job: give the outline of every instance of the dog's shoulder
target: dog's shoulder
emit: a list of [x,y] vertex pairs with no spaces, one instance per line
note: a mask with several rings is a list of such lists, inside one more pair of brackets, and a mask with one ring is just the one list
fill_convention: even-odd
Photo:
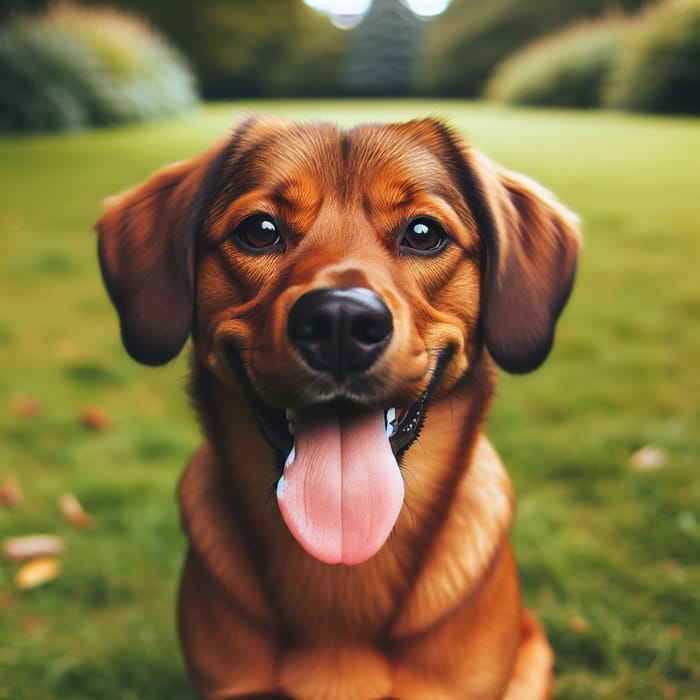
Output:
[[480,435],[469,462],[455,488],[454,500],[415,581],[412,590],[392,630],[392,634],[398,637],[412,634],[428,627],[449,614],[471,596],[491,570],[503,547],[508,545],[508,536],[514,516],[514,497],[511,483],[498,455],[486,437]]
[[226,501],[222,472],[218,467],[215,455],[209,444],[205,442],[191,458],[180,481],[178,492],[181,509],[183,527],[189,539],[192,552],[212,579],[236,605],[263,624],[269,624],[272,619],[272,614],[264,597],[251,556],[240,527],[233,514],[232,505]]

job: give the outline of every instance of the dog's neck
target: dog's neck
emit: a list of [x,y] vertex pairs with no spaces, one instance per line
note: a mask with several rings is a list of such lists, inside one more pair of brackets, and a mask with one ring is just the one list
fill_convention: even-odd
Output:
[[[218,515],[196,516],[188,510],[187,488],[198,489],[194,460],[185,476],[181,490],[184,520],[195,548],[206,558],[214,550],[223,558],[227,547],[245,547],[250,570],[247,574],[259,580],[265,601],[244,602],[258,611],[261,623],[282,624],[289,633],[313,636],[324,628],[324,620],[332,616],[336,627],[345,621],[349,635],[353,629],[363,629],[364,634],[412,633],[436,621],[423,618],[420,599],[427,585],[429,596],[443,599],[441,607],[447,611],[470,593],[497,552],[478,552],[479,542],[439,542],[448,512],[466,520],[477,516],[491,522],[494,529],[508,530],[512,515],[509,481],[499,467],[482,476],[480,464],[492,458],[480,433],[496,379],[490,360],[485,355],[451,395],[434,401],[429,409],[424,430],[402,461],[406,487],[406,504],[387,543],[373,559],[357,567],[327,566],[307,555],[291,536],[281,518],[274,495],[278,466],[273,449],[263,436],[241,386],[226,385],[195,360],[190,390],[206,431],[206,466],[217,485],[207,495]],[[455,576],[450,583],[422,580],[425,559],[438,551],[450,560],[447,565]],[[312,597],[317,621],[295,620],[295,611],[311,609],[301,603],[301,597]],[[245,539],[202,543],[214,531],[222,530],[224,539],[234,530],[245,532]],[[203,517],[223,517],[229,524],[224,528],[209,526],[202,522]],[[288,571],[295,571],[296,587],[286,586]],[[479,482],[479,488],[461,488],[467,480]],[[476,494],[480,501],[467,502],[465,494]],[[362,605],[346,606],[346,600],[362,601]],[[469,536],[469,523],[459,530]],[[216,560],[208,563],[216,576]],[[454,500],[466,500],[455,508]],[[232,590],[234,598],[244,594]],[[501,488],[506,496],[497,496]]]

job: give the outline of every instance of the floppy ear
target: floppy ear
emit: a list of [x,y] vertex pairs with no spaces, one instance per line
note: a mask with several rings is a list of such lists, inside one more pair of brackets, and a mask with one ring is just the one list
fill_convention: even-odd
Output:
[[194,306],[194,245],[196,236],[204,221],[225,152],[219,146],[190,160],[173,164],[160,170],[142,185],[106,200],[106,210],[97,222],[99,260],[105,285],[120,318],[122,340],[128,352],[135,360],[148,365],[161,365],[174,358],[183,346],[191,329]]
[[579,218],[558,202],[552,194],[530,179],[502,168],[480,153],[470,150],[467,155],[474,176],[481,186],[490,215],[489,230],[483,233],[487,255],[487,273],[483,304],[485,340],[492,357],[505,370],[514,373],[523,373],[536,369],[546,358],[552,347],[555,324],[571,292],[581,238],[578,228]]

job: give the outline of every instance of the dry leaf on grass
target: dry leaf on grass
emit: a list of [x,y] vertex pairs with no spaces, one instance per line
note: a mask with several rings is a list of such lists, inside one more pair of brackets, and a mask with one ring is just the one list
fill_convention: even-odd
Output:
[[82,530],[91,530],[94,526],[94,518],[85,512],[82,506],[76,497],[72,494],[63,494],[59,500],[59,507],[62,517],[70,524]]
[[12,561],[21,561],[41,557],[54,556],[60,554],[64,551],[65,547],[63,540],[59,537],[47,534],[36,534],[19,537],[7,537],[3,542],[3,555],[8,559]]
[[629,464],[632,469],[639,471],[650,471],[665,467],[667,460],[666,452],[652,445],[648,445],[638,450],[631,455],[629,459]]
[[80,417],[82,424],[89,429],[98,432],[107,431],[112,425],[112,420],[109,414],[102,408],[95,406],[86,406],[82,411]]
[[0,483],[0,506],[8,507],[12,507],[21,502],[23,496],[20,484],[15,478],[8,478]]
[[24,395],[13,398],[12,403],[11,402],[12,409],[17,416],[24,418],[35,418],[40,412],[40,405],[38,401],[32,397]]
[[60,570],[60,565],[55,559],[48,557],[42,557],[31,561],[22,566],[15,576],[14,581],[16,587],[21,590],[25,590],[37,587],[46,583],[58,577]]
[[680,639],[683,633],[683,627],[679,624],[673,624],[668,627],[668,634],[671,639],[675,640]]
[[60,360],[67,361],[75,359],[79,354],[78,346],[71,340],[63,339],[54,344],[54,355]]
[[5,611],[9,611],[15,608],[17,603],[17,600],[15,596],[9,593],[6,593],[0,596],[0,609]]
[[568,624],[571,630],[578,634],[582,634],[588,630],[588,624],[584,618],[579,615],[575,615],[569,618]]

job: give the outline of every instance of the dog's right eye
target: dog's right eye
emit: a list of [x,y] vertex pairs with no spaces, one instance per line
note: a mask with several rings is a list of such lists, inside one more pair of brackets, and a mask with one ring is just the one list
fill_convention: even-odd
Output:
[[248,217],[241,222],[234,231],[233,236],[241,245],[245,249],[256,252],[261,252],[279,245],[282,241],[278,226],[272,217],[266,214],[259,213]]
[[425,255],[432,255],[437,253],[444,248],[447,242],[447,235],[441,225],[437,222],[427,217],[421,217],[411,220],[405,230],[400,243],[401,250],[409,253]]

